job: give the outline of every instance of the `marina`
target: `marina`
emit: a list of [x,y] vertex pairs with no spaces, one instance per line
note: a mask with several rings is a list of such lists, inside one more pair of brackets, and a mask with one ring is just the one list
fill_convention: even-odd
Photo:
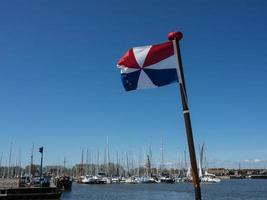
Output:
[[267,63],[267,1],[224,0],[186,1],[171,0],[167,1],[138,0],[130,1],[121,0],[99,1],[90,0],[17,1],[0,1],[0,188],[0,200],[267,200],[267,150],[266,146],[267,134],[267,95],[266,91]]
[[[76,198],[75,195],[88,196],[93,190],[104,190],[99,194],[104,195],[106,190],[118,190],[126,193],[131,186],[137,190],[147,190],[150,192],[157,192],[161,191],[163,196],[166,188],[172,188],[175,192],[179,191],[179,196],[183,197],[184,193],[179,189],[188,188],[192,183],[192,172],[190,166],[186,161],[186,153],[184,159],[183,164],[171,166],[167,166],[164,161],[165,159],[164,146],[162,142],[159,152],[161,158],[157,165],[152,158],[153,153],[150,148],[143,154],[143,158],[136,162],[134,158],[127,152],[120,157],[118,152],[112,157],[109,144],[108,141],[101,156],[98,149],[95,153],[87,150],[85,155],[83,148],[81,154],[81,162],[73,166],[66,166],[67,159],[64,156],[63,165],[53,166],[48,166],[44,165],[42,159],[40,165],[35,164],[31,161],[29,165],[25,167],[19,166],[0,166],[0,200],[11,199],[50,199],[57,200],[62,195],[61,199],[68,199],[69,197]],[[225,187],[234,183],[239,183],[241,188],[247,184],[266,183],[267,180],[267,169],[242,169],[239,163],[239,169],[213,168],[208,168],[204,161],[205,155],[205,145],[203,144],[199,152],[198,169],[201,186],[205,188],[204,191],[210,188]],[[42,158],[45,151],[42,146],[39,150]],[[31,153],[31,159],[34,155],[33,149]],[[193,195],[190,193],[186,193],[188,196]],[[104,158],[101,162],[100,156]],[[266,180],[254,180],[256,179],[266,179]],[[100,199],[106,197],[96,197]],[[151,197],[143,197],[147,199]],[[124,160],[124,162],[119,161]]]

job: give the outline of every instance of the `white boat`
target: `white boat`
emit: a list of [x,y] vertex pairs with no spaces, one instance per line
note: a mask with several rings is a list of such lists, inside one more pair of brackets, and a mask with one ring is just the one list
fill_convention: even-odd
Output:
[[126,178],[125,181],[126,184],[135,184],[139,183],[139,180],[134,177],[128,177],[130,178]]
[[81,181],[81,183],[86,184],[94,184],[95,182],[95,178],[93,176],[87,175],[83,177]]
[[157,181],[152,177],[147,176],[144,176],[140,177],[140,182],[143,183],[157,183]]
[[104,173],[99,172],[101,173],[99,173],[95,176],[92,177],[95,179],[96,184],[102,184],[111,183],[111,179],[107,177],[108,176]]
[[200,152],[199,168],[199,173],[200,181],[206,183],[217,183],[221,182],[221,179],[217,178],[216,178],[215,174],[208,173],[207,170],[206,170],[204,174],[202,172],[203,168],[202,170],[202,165],[204,154],[204,145],[206,144],[203,144],[201,149]]
[[103,182],[104,180],[104,183],[109,184],[113,183],[112,182],[112,178],[108,177],[103,177],[101,178]]
[[214,174],[211,174],[206,171],[205,173],[201,178],[201,182],[212,183],[217,183],[221,182],[221,179],[217,178],[216,177]]
[[112,183],[120,183],[120,177],[112,177],[111,179]]

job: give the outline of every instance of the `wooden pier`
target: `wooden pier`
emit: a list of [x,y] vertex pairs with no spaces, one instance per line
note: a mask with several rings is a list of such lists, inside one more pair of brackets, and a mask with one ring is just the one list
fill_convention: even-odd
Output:
[[37,200],[35,199],[42,200],[59,200],[61,196],[61,192],[55,187],[45,187],[27,186],[23,186],[23,187],[19,185],[19,179],[0,179],[0,200]]
[[53,188],[49,187],[46,188],[42,187],[24,187],[26,188],[20,187],[22,188],[0,188],[0,200],[36,200],[34,199],[43,200],[59,200],[61,195],[61,192],[58,191],[57,188]]

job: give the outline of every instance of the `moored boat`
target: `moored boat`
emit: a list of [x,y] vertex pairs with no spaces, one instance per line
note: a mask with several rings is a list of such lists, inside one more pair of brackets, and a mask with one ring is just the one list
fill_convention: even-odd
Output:
[[84,184],[95,184],[96,182],[96,180],[93,176],[87,175],[85,176],[81,179],[81,183]]
[[211,183],[217,183],[221,182],[221,179],[217,178],[216,177],[214,174],[212,174],[205,172],[205,174],[201,177],[200,181],[201,179],[201,182],[205,182],[208,183],[206,182]]
[[68,176],[59,176],[61,177],[56,177],[55,180],[55,184],[58,189],[65,190],[71,190],[72,188],[72,179]]
[[163,176],[161,177],[160,178],[160,182],[163,183],[175,183],[175,179],[169,176]]
[[147,183],[145,184],[150,183],[157,183],[157,180],[152,177],[146,176],[142,176],[144,177],[140,177],[141,183]]

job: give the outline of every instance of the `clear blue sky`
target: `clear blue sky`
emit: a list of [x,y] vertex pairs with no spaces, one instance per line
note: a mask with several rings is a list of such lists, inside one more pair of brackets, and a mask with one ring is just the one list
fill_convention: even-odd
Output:
[[[210,0],[198,1],[88,1],[75,0],[35,1],[0,1],[0,150],[7,159],[10,142],[14,142],[14,158],[20,147],[24,164],[28,164],[32,142],[37,146],[45,146],[45,164],[55,164],[67,157],[69,165],[80,162],[82,148],[103,150],[108,136],[112,155],[117,150],[121,152],[146,150],[151,142],[155,160],[159,157],[160,141],[163,135],[166,160],[174,161],[187,147],[180,98],[177,85],[171,85],[157,89],[129,92],[124,92],[120,79],[120,73],[115,64],[127,49],[136,46],[161,43],[167,41],[167,33],[174,30],[181,30],[184,34],[181,46],[196,146],[204,141],[207,146],[207,156],[213,164],[226,163],[230,165],[238,161],[262,167],[266,163],[267,147],[267,85],[266,81],[267,71],[267,2],[263,0],[214,1]],[[35,159],[38,163],[39,157],[36,149]]]

